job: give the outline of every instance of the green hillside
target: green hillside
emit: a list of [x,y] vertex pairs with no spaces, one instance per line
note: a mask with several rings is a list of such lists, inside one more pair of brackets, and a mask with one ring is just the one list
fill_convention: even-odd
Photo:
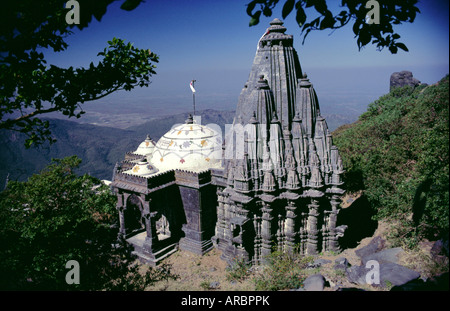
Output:
[[353,124],[341,126],[333,134],[334,141],[341,153],[346,171],[345,178],[349,192],[363,191],[375,212],[377,219],[388,219],[395,225],[391,231],[393,242],[413,247],[422,237],[434,240],[448,234],[449,218],[449,77],[447,76],[436,84],[428,86],[420,86],[414,89],[410,87],[398,88],[369,105],[368,110]]
[[134,132],[123,130],[77,123],[65,120],[51,120],[51,128],[53,136],[57,139],[56,143],[50,146],[47,144],[35,148],[25,149],[24,142],[26,138],[23,134],[10,131],[0,131],[0,143],[2,147],[0,151],[0,187],[2,187],[7,174],[10,173],[10,180],[25,180],[32,174],[38,172],[50,163],[51,158],[63,158],[67,156],[76,155],[84,160],[80,167],[80,173],[88,173],[99,178],[111,178],[113,168],[115,163],[125,152],[136,148],[136,144],[138,144],[146,137],[135,137]]

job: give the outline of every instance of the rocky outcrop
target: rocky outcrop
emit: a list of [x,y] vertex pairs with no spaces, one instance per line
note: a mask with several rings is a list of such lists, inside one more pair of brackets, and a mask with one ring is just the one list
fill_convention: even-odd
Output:
[[391,75],[390,80],[390,91],[397,87],[402,87],[408,85],[414,87],[419,85],[422,83],[418,79],[414,78],[412,72],[408,71],[402,71],[400,72],[395,72]]
[[[401,247],[387,248],[387,243],[381,236],[377,235],[371,239],[368,244],[355,250],[350,248],[334,259],[329,257],[327,259],[316,256],[305,268],[310,270],[311,275],[306,278],[301,288],[292,290],[297,291],[352,291],[377,290],[406,291],[449,291],[449,273],[444,269],[432,276],[427,278],[427,272],[421,270],[423,274],[402,265],[410,256]],[[448,237],[434,242],[428,242],[426,247],[421,246],[421,251],[429,252],[430,259],[437,265],[448,265]]]
[[374,282],[370,285],[379,286],[390,286],[388,285],[400,286],[405,284],[420,277],[419,273],[413,270],[407,268],[398,264],[393,263],[389,262],[381,263],[378,267],[379,279],[371,279],[370,272],[373,271],[373,266],[369,266],[369,268],[365,265],[351,267],[346,271],[348,280],[352,283],[361,285],[370,284],[369,282]]
[[[333,261],[321,258],[317,258],[306,267],[309,269],[317,269],[327,267],[336,272],[329,272],[329,270],[320,270],[322,274],[317,273],[308,277],[303,283],[303,287],[297,290],[306,291],[321,291],[331,284],[332,290],[349,290],[358,288],[352,288],[350,284],[354,284],[355,287],[370,285],[387,289],[392,288],[396,290],[408,290],[408,288],[422,288],[427,284],[418,278],[422,275],[415,271],[399,264],[399,258],[405,251],[401,248],[386,248],[386,241],[380,236],[376,236],[365,246],[354,251],[354,254],[348,254],[352,257],[356,256],[361,262],[352,266],[346,257],[340,257]],[[445,279],[445,275],[436,280],[433,280],[434,284],[438,282],[441,283],[441,279]]]
[[420,277],[420,273],[398,264],[399,260],[399,255],[404,252],[401,247],[396,248],[384,249],[385,244],[385,240],[378,236],[377,236],[366,246],[355,251],[355,254],[361,259],[361,265],[351,267],[346,270],[348,280],[352,283],[362,285],[370,283],[375,286],[400,286],[417,279]]
[[380,237],[381,236],[377,236],[371,240],[368,245],[356,250],[355,253],[359,258],[363,258],[369,255],[377,252],[382,250],[384,248],[385,244],[385,240]]

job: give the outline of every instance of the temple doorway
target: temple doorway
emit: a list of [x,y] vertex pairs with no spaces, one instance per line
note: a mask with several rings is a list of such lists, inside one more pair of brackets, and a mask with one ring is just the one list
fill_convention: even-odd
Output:
[[143,221],[141,212],[142,208],[142,204],[138,197],[134,195],[130,195],[126,203],[126,207],[124,211],[124,222],[125,226],[126,234],[129,235],[140,232],[145,229],[145,224]]

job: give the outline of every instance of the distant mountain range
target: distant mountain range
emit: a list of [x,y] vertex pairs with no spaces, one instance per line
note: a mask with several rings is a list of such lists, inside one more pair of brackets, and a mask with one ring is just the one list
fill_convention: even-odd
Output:
[[[151,120],[142,124],[123,129],[93,125],[58,119],[50,119],[52,133],[57,142],[52,145],[46,144],[42,146],[28,149],[23,146],[26,138],[23,134],[11,131],[1,130],[0,135],[0,189],[3,189],[7,175],[9,174],[9,180],[16,180],[23,181],[33,174],[38,172],[51,162],[51,158],[61,158],[72,155],[78,155],[83,161],[79,169],[80,174],[88,173],[100,179],[111,179],[115,163],[123,160],[126,152],[135,150],[148,134],[156,141],[170,129],[173,125],[185,122],[188,112]],[[234,116],[234,111],[221,111],[208,109],[200,111],[195,114],[201,117],[201,124],[217,124],[224,130],[225,124],[232,124]],[[335,114],[331,115],[324,115],[331,131],[344,124],[354,122],[355,118]]]

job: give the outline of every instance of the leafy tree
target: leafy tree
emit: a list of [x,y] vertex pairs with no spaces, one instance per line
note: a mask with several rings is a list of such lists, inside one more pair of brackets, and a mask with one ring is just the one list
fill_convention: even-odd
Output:
[[353,124],[338,128],[333,134],[335,142],[341,153],[346,171],[345,179],[350,191],[363,190],[371,205],[376,210],[376,218],[393,220],[397,225],[391,233],[394,242],[412,247],[422,238],[435,239],[448,235],[449,225],[449,80],[448,75],[435,85],[427,86],[397,88],[369,105],[368,110]]
[[[340,6],[342,11],[338,12],[333,12],[328,8],[326,0],[285,0],[282,10],[282,18],[284,19],[295,10],[295,19],[304,35],[303,43],[310,31],[317,30],[334,30],[342,28],[348,24],[353,24],[353,31],[357,40],[358,49],[360,49],[370,43],[374,44],[380,50],[387,47],[392,54],[397,53],[398,49],[409,51],[404,43],[398,42],[400,35],[394,31],[394,25],[399,25],[405,22],[414,22],[416,14],[420,12],[416,5],[418,1],[414,0],[397,1],[387,0],[368,1],[366,0],[342,0]],[[248,3],[247,10],[247,14],[251,17],[250,26],[257,25],[262,14],[267,17],[272,16],[272,11],[278,4],[280,0],[253,0]],[[375,23],[369,23],[367,15],[375,6],[379,6],[379,21],[371,16]],[[309,9],[314,8],[315,12]],[[309,11],[307,15],[307,8]]]
[[[168,266],[163,266],[158,269],[150,269],[146,274],[140,274],[139,266],[134,264],[135,259],[131,254],[131,248],[123,241],[117,241],[118,227],[115,206],[116,198],[105,185],[98,187],[100,181],[87,175],[77,176],[74,171],[82,161],[75,156],[54,161],[39,174],[34,175],[26,182],[9,182],[7,189],[0,194],[0,289],[19,290],[141,290],[159,280],[173,277]],[[65,264],[70,260],[76,260],[80,266],[80,284],[66,284],[66,275],[69,271]]]
[[[65,21],[69,10],[65,8],[66,0],[35,1],[31,0],[11,1],[1,4],[0,17],[0,128],[18,131],[29,135],[25,146],[30,147],[33,143],[38,144],[47,140],[53,142],[48,121],[41,120],[39,116],[52,112],[59,112],[70,117],[80,118],[84,112],[81,107],[83,103],[99,99],[119,90],[129,91],[135,87],[149,86],[151,76],[156,73],[154,63],[158,62],[158,56],[147,49],[139,49],[121,39],[113,38],[105,49],[97,54],[103,58],[96,65],[91,62],[88,68],[61,68],[47,63],[42,52],[47,49],[56,52],[64,51],[69,45],[64,41],[72,32],[72,27],[86,28],[93,17],[100,21],[108,6],[114,0],[78,0],[80,11],[80,24],[69,24]],[[126,0],[120,7],[125,10],[133,10],[142,0]]]

